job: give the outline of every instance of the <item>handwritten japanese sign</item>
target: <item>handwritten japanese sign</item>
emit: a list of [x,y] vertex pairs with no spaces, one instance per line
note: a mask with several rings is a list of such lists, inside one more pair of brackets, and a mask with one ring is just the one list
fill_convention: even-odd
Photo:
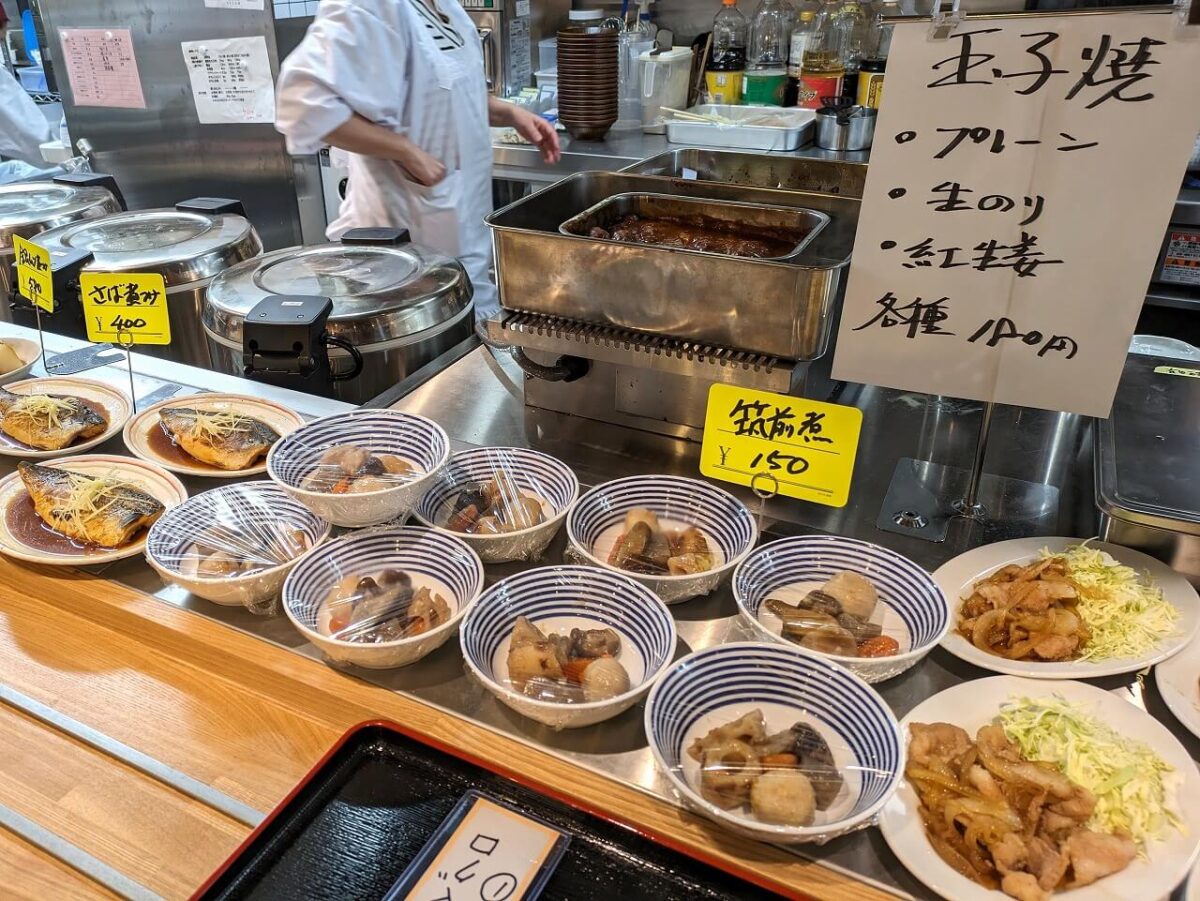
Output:
[[60,30],[61,45],[74,104],[78,106],[142,109],[146,107],[130,29],[71,28]]
[[563,839],[563,833],[477,794],[472,794],[468,811],[430,861],[421,863],[423,871],[405,894],[388,897],[402,897],[408,901],[520,901],[537,896],[545,865],[554,862],[554,853]]
[[51,256],[49,251],[19,236],[13,236],[13,242],[18,293],[44,311],[50,313],[54,313],[53,284],[51,270]]
[[1108,416],[1130,340],[1200,121],[1200,42],[1175,38],[1170,15],[1118,14],[966,23],[945,40],[929,40],[925,25],[897,26],[888,67],[888,100],[879,114],[832,373],[835,378],[924,392],[1103,416]]
[[710,388],[699,468],[705,476],[834,507],[842,507],[847,503],[862,420],[860,409],[726,385],[716,384]]
[[80,277],[80,289],[88,340],[94,342],[165,345],[171,342],[167,297],[163,277],[156,274],[104,273],[83,272]]

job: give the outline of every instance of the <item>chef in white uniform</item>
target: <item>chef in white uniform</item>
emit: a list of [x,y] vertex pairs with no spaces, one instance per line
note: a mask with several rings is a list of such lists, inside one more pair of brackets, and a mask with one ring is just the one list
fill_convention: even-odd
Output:
[[559,145],[553,126],[528,111],[488,96],[481,47],[475,24],[455,0],[322,0],[314,21],[297,49],[285,59],[279,78],[276,128],[285,135],[291,154],[313,154],[326,145],[349,152],[348,193],[327,235],[332,240],[354,227],[389,226],[408,228],[415,242],[459,258],[473,281],[476,315],[482,318],[498,308],[497,291],[489,276],[491,244],[484,218],[492,209],[492,147],[489,125],[511,126],[540,149],[547,163],[559,160]]
[[0,157],[18,160],[36,166],[45,166],[39,148],[40,144],[52,140],[52,130],[41,111],[29,95],[4,66],[0,64]]

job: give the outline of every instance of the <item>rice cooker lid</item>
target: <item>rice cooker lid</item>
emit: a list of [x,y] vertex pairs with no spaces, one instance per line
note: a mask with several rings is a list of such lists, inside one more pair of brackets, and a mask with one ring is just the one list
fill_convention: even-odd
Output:
[[161,274],[168,287],[205,280],[236,264],[261,254],[262,244],[251,223],[243,216],[236,213],[163,208],[118,213],[57,228],[39,236],[38,243],[53,252],[90,250],[95,258],[85,267],[86,271],[153,273]]
[[233,268],[213,279],[205,298],[204,325],[216,335],[240,343],[242,323],[250,310],[270,295],[312,295],[329,297],[333,303],[327,331],[361,346],[405,338],[456,318],[471,303],[472,291],[466,272],[457,260],[411,243],[389,244],[329,244],[281,249]]
[[84,219],[100,217],[121,210],[118,201],[108,189],[97,185],[77,186],[56,183],[51,180],[18,184],[0,185],[0,249],[11,248],[13,235],[29,239],[43,232]]

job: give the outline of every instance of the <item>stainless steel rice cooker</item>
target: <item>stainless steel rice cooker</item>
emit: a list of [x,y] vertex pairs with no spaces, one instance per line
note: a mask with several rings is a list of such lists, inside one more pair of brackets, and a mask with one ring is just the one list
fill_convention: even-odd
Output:
[[339,243],[282,249],[232,268],[213,279],[207,295],[203,321],[215,370],[254,377],[248,363],[255,355],[244,344],[243,328],[248,313],[273,298],[329,298],[333,305],[324,324],[331,382],[315,387],[298,382],[293,386],[357,404],[370,400],[472,334],[474,326],[472,288],[465,271],[458,260],[408,242],[408,231],[389,229],[358,229],[347,232]]
[[[119,213],[58,228],[39,235],[36,242],[54,255],[89,250],[94,257],[82,267],[84,272],[123,272],[162,275],[166,287],[172,340],[170,346],[141,345],[137,351],[179,362],[208,368],[211,362],[200,324],[206,291],[212,278],[232,266],[262,254],[262,243],[239,201],[220,198],[195,198],[174,207]],[[56,291],[56,313],[43,319],[43,326],[55,332],[78,338],[86,338],[79,297],[59,299]]]
[[10,302],[15,301],[13,236],[31,239],[46,231],[83,220],[91,220],[124,210],[123,199],[111,176],[90,173],[66,175],[52,180],[0,185],[0,321],[11,321]]

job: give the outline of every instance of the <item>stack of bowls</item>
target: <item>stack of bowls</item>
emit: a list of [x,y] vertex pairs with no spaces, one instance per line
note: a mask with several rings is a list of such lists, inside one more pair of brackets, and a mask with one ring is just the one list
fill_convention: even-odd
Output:
[[558,32],[558,100],[559,118],[570,135],[579,140],[600,140],[618,119],[618,31],[611,27],[581,24],[564,28]]

